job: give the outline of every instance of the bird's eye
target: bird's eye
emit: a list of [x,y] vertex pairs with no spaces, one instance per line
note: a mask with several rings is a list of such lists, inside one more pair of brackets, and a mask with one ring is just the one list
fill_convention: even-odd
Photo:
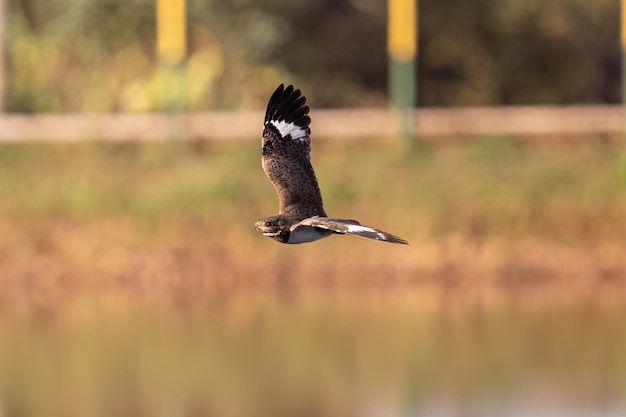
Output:
[[271,222],[267,221],[269,222],[265,222],[265,226],[268,227],[272,226],[271,225]]

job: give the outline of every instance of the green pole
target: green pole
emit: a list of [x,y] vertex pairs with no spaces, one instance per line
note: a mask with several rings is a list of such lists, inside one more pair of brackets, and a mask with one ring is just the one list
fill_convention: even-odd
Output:
[[388,88],[391,108],[395,119],[398,132],[407,145],[411,146],[414,138],[414,110],[416,106],[417,92],[416,60],[417,56],[418,12],[417,0],[388,0],[388,43],[389,69]]

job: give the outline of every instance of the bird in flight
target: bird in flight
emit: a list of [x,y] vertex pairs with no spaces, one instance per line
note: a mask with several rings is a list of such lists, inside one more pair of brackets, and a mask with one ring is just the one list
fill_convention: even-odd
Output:
[[383,231],[360,224],[357,220],[340,219],[328,217],[323,207],[323,202],[315,173],[310,161],[310,125],[309,109],[305,98],[299,90],[290,85],[286,89],[282,83],[274,92],[268,103],[263,127],[262,152],[262,167],[276,189],[279,199],[279,214],[255,222],[255,228],[263,234],[282,243],[295,244],[310,242],[327,237],[333,234],[350,234],[381,241],[399,244],[409,244],[406,240]]

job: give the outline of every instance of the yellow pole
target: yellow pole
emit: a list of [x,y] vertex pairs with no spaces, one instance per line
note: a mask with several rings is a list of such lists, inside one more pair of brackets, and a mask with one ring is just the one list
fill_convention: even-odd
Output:
[[[160,101],[164,111],[173,113],[177,113],[185,109],[186,101],[185,59],[186,55],[186,0],[156,0],[157,52],[159,60],[159,76],[161,87]],[[184,120],[179,117],[172,117],[168,126],[168,131],[164,135],[169,138],[178,138],[185,135],[185,127]]]
[[413,117],[417,94],[416,66],[418,27],[418,5],[417,0],[388,0],[388,37],[387,42],[389,61],[389,88],[390,104],[396,115],[399,131],[406,141],[411,145],[414,130]]
[[185,0],[157,0],[157,52],[160,60],[173,64],[179,64],[185,58],[186,52],[186,7]]
[[388,51],[392,59],[402,62],[406,62],[414,59],[417,52],[417,0],[389,0],[388,9]]

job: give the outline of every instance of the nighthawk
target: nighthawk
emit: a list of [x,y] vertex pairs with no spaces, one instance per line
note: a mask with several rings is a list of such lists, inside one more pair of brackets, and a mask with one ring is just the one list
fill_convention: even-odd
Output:
[[399,244],[409,244],[406,240],[383,231],[361,224],[355,220],[331,218],[326,214],[316,176],[310,160],[310,125],[309,109],[305,96],[291,85],[285,88],[282,83],[274,92],[269,100],[264,121],[262,147],[262,167],[277,191],[279,200],[279,214],[255,222],[255,228],[263,234],[282,243],[293,244],[310,242],[327,237],[333,234],[350,234],[381,241]]

